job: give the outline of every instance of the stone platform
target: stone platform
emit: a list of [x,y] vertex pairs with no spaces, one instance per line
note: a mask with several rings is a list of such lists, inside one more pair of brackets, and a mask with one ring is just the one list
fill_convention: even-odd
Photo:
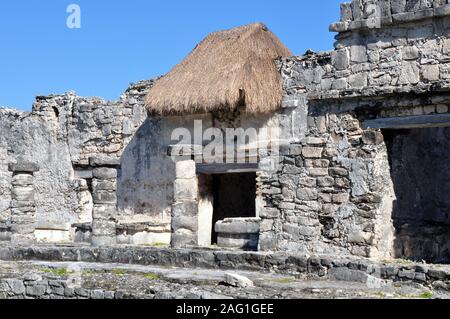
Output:
[[[219,285],[224,279],[225,274],[232,272],[252,279],[257,287],[265,289],[256,289],[249,292],[243,288],[227,290],[230,294],[225,294],[220,297],[235,296],[243,298],[273,298],[290,287],[289,293],[284,298],[330,297],[329,298],[377,297],[425,296],[438,296],[442,298],[450,298],[450,265],[431,265],[395,260],[387,262],[378,262],[367,259],[324,256],[312,256],[277,253],[246,252],[209,249],[176,249],[135,246],[94,247],[79,245],[67,246],[0,247],[0,258],[2,267],[0,278],[13,278],[24,281],[30,269],[46,267],[52,269],[107,269],[106,273],[114,272],[108,276],[103,274],[100,287],[105,291],[120,291],[122,277],[113,276],[133,272],[157,274],[155,278],[161,279],[161,291],[166,291],[173,299],[183,287],[186,295],[179,293],[180,297],[189,298],[189,291],[198,286],[208,286],[206,298],[213,298],[218,289],[208,289]],[[305,289],[312,292],[317,286],[329,291],[322,296],[318,294],[305,294]],[[267,287],[256,282],[270,283],[271,293],[264,293]],[[406,287],[420,293],[416,295],[403,292]],[[11,265],[12,276],[8,276],[4,265]],[[356,287],[355,291],[349,292],[343,287]],[[172,287],[173,281],[182,286]],[[282,283],[282,289],[276,285]],[[132,290],[129,286],[125,291]],[[15,269],[25,269],[21,272]],[[90,278],[86,283],[92,283]],[[296,283],[291,288],[290,283]],[[95,284],[99,282],[93,278]],[[141,291],[138,295],[143,296]]]
[[[133,265],[109,263],[62,262],[22,261],[20,262],[0,262],[0,298],[27,299],[235,299],[272,299],[369,298],[450,298],[450,292],[407,282],[393,283],[388,281],[370,282],[348,282],[335,279],[315,278],[299,278],[287,275],[252,271],[230,271],[219,269],[188,268]],[[229,280],[230,276],[239,280]],[[249,286],[241,284],[249,281]]]

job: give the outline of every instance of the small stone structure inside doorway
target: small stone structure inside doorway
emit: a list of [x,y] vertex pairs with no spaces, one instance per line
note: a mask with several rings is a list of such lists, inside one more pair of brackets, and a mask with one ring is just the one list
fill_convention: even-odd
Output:
[[227,248],[233,248],[249,250],[256,250],[258,245],[259,231],[259,219],[257,216],[257,165],[247,164],[239,165],[234,164],[230,165],[197,165],[197,170],[199,185],[199,244],[203,246],[216,245]]
[[172,209],[172,246],[176,247],[217,245],[221,247],[248,250],[257,250],[261,220],[257,217],[258,213],[257,174],[258,164],[198,165],[192,160],[180,160],[176,163],[177,176],[174,187],[175,191],[174,202]]

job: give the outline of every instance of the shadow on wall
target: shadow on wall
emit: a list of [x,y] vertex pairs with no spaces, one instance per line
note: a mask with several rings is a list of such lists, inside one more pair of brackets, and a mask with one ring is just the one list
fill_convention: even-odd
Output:
[[428,129],[392,130],[383,132],[388,150],[391,174],[397,199],[394,203],[392,216],[395,228],[394,257],[414,259],[419,261],[423,260],[433,263],[450,263],[450,257],[450,128],[427,128]]
[[161,124],[158,119],[148,118],[138,130],[131,141],[125,149],[121,159],[121,173],[119,174],[117,190],[119,214],[122,216],[132,217],[133,220],[159,223],[160,222],[170,222],[170,206],[172,202],[173,194],[173,185],[175,170],[175,165],[166,154],[166,147],[161,129]]

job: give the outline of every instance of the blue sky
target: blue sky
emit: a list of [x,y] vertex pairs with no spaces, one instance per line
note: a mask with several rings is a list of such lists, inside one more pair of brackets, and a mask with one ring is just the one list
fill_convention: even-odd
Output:
[[[99,96],[109,99],[117,99],[130,83],[164,74],[183,59],[208,33],[258,21],[263,22],[297,55],[303,53],[309,48],[316,50],[327,50],[332,49],[334,35],[328,31],[329,24],[338,20],[340,0],[167,0],[70,0],[17,0],[0,2],[0,106],[15,107],[24,110],[30,110],[35,96],[74,90],[81,96]],[[77,3],[81,9],[81,29],[69,29],[66,25],[68,4]]]

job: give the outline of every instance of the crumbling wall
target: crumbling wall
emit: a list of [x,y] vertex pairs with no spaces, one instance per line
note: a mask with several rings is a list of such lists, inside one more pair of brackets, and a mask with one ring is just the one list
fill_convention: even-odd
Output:
[[[20,161],[31,161],[41,167],[35,178],[35,188],[37,229],[45,230],[50,237],[55,236],[55,240],[69,241],[73,239],[71,224],[89,221],[89,200],[87,195],[89,178],[92,178],[92,169],[89,165],[89,158],[94,157],[120,158],[124,149],[132,139],[134,134],[144,122],[147,116],[143,103],[143,98],[154,81],[143,81],[130,87],[117,101],[106,101],[99,98],[81,98],[70,92],[63,94],[37,98],[30,113],[8,110],[0,110],[0,174],[1,178],[0,191],[0,223],[7,225],[10,218],[11,186],[11,174],[7,168],[9,163]],[[44,235],[40,239],[44,241],[53,241]]]
[[[381,133],[363,130],[356,116],[352,112],[334,113],[310,108],[308,136],[297,144],[292,144],[283,150],[278,169],[268,180],[272,180],[269,187],[266,182],[263,193],[269,206],[262,215],[262,227],[263,233],[260,237],[261,249],[276,249],[309,253],[334,253],[343,254],[350,253],[361,256],[371,256],[377,254],[372,248],[378,246],[379,242],[386,239],[386,229],[378,228],[377,221],[387,211],[382,208],[390,198],[390,181],[389,168],[386,150]],[[389,217],[384,216],[383,221],[390,221]],[[274,183],[274,179],[279,180],[278,184]]]
[[[449,5],[441,1],[392,1],[356,1],[342,6],[342,21],[331,26],[331,30],[340,32],[336,37],[335,50],[331,52],[308,53],[304,56],[281,59],[279,65],[284,81],[285,95],[283,108],[306,112],[307,125],[297,143],[292,143],[283,149],[280,158],[264,158],[260,177],[266,206],[262,212],[260,250],[284,250],[304,252],[335,253],[382,258],[394,256],[395,235],[392,218],[396,194],[390,167],[388,150],[381,130],[364,128],[365,121],[377,118],[449,114],[448,80],[450,32]],[[373,4],[382,9],[376,24],[365,10]]]

